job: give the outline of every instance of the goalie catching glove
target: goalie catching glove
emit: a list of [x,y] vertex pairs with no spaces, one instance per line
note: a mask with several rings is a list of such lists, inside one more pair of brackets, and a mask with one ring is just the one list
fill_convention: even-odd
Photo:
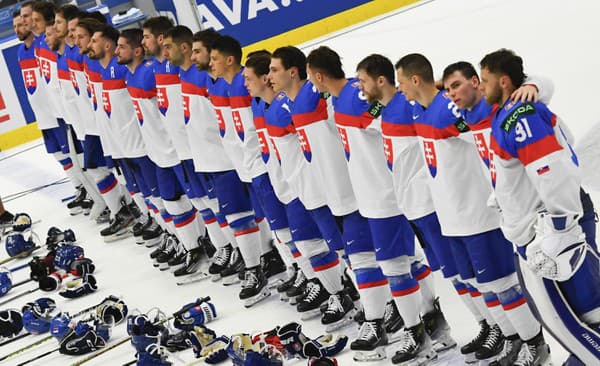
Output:
[[542,215],[538,220],[538,226],[535,239],[526,247],[526,259],[528,267],[538,276],[557,281],[565,281],[572,277],[582,265],[587,252],[587,245],[584,234],[581,227],[578,223],[578,216],[540,214]]

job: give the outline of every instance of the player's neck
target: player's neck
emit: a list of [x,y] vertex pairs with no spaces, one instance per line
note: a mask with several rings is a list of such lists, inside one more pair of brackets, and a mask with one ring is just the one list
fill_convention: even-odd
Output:
[[287,95],[290,100],[294,101],[303,85],[305,84],[306,80],[293,80],[291,84],[290,88],[286,89],[285,91]]
[[478,91],[475,95],[475,99],[473,104],[469,107],[466,109],[470,111],[471,110],[480,103],[483,97],[482,93]]
[[182,70],[187,71],[192,65],[193,64],[190,57],[184,57],[183,63],[180,65],[179,66]]
[[58,54],[63,55],[65,51],[66,43],[63,39],[62,41],[59,41],[60,43],[58,48],[57,51]]
[[419,104],[426,108],[430,105],[435,97],[439,92],[439,91],[435,86],[434,84],[425,84],[423,89],[420,92],[416,99]]
[[106,68],[113,58],[114,53],[114,49],[113,48],[112,52],[107,52],[104,57],[100,59],[100,62],[103,67]]
[[24,43],[27,48],[30,48],[34,40],[34,36],[33,32],[30,32],[28,37],[24,40]]
[[385,85],[382,89],[382,94],[381,92],[382,98],[378,101],[384,105],[387,105],[393,98],[397,92],[395,87],[391,85]]
[[266,102],[264,103],[271,104],[273,100],[277,94],[271,87],[267,87],[259,96],[259,98]]
[[233,80],[233,79],[241,69],[241,65],[234,65],[229,68],[226,69],[224,74],[223,77],[227,82],[229,84],[231,84]]
[[511,96],[512,94],[516,89],[510,88],[512,89],[504,89],[502,92],[502,98],[500,103],[500,107],[501,106],[505,105],[507,101]]
[[340,95],[341,91],[345,86],[348,82],[348,80],[344,78],[340,78],[342,79],[331,79],[331,81],[327,84],[329,84],[327,89],[332,96],[337,97]]
[[164,62],[165,58],[165,55],[164,57],[163,53],[161,49],[155,57],[156,60],[160,63]]
[[132,62],[128,64],[127,65],[127,66],[131,73],[134,73],[137,68],[137,67],[145,60],[141,57],[137,58],[133,58]]

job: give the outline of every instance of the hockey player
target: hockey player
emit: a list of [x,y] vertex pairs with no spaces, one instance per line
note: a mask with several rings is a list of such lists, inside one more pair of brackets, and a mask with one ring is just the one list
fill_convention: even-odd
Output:
[[[101,97],[102,113],[100,118],[104,119],[106,129],[102,141],[104,147],[106,140],[111,141],[112,149],[111,157],[117,161],[123,173],[131,192],[136,185],[143,193],[145,197],[154,197],[157,203],[160,202],[156,178],[155,166],[146,154],[146,148],[143,142],[132,103],[126,88],[126,76],[128,71],[126,67],[118,64],[114,55],[119,32],[111,26],[104,25],[96,29],[91,38],[88,48],[88,56],[93,60],[98,60],[96,74],[94,78],[94,97]],[[122,206],[111,221],[110,226],[100,232],[105,241],[112,241],[131,234],[129,228],[140,212],[130,196],[125,194],[121,200]]]
[[[403,338],[411,341],[401,345],[392,361],[396,364],[419,358],[429,359],[435,357],[430,345],[424,345],[423,349],[419,349],[419,342],[413,339],[427,339],[426,328],[420,317],[421,303],[424,307],[424,314],[438,312],[441,318],[439,326],[447,329],[435,333],[440,337],[442,332],[449,333],[447,325],[440,311],[435,307],[435,295],[432,284],[419,276],[411,274],[411,257],[415,255],[414,234],[408,221],[402,213],[394,192],[394,185],[385,161],[380,118],[382,105],[376,101],[372,104],[367,103],[365,94],[361,91],[358,79],[346,79],[337,53],[326,46],[322,46],[311,52],[307,58],[307,68],[310,78],[320,91],[330,93],[333,97],[334,116],[344,149],[353,190],[357,199],[359,211],[368,221],[374,245],[374,259],[369,252],[369,267],[380,270],[389,282],[399,311],[404,321],[407,334]],[[429,268],[417,262],[414,272],[430,273]],[[453,347],[456,343],[445,333],[445,347]],[[365,341],[355,343],[353,349],[363,350]],[[373,296],[379,298],[388,297],[384,287],[380,293]],[[366,316],[367,321],[376,321]],[[367,350],[372,350],[370,343]],[[378,325],[383,322],[379,318]]]
[[199,269],[202,251],[197,241],[204,229],[199,227],[200,222],[196,220],[196,210],[185,193],[182,187],[188,185],[185,178],[185,174],[174,146],[161,121],[156,96],[156,84],[154,74],[154,61],[144,61],[144,54],[142,46],[143,33],[142,29],[129,29],[123,31],[119,37],[116,50],[117,61],[118,65],[126,65],[129,71],[126,75],[126,84],[139,124],[139,128],[146,147],[149,159],[155,164],[154,168],[161,200],[168,214],[173,217],[173,223],[176,231],[183,245],[185,256],[185,261],[183,266],[174,272],[175,276],[179,276],[194,273]]
[[[485,56],[481,61],[481,88],[488,104],[499,106],[491,122],[491,165],[497,203],[502,215],[502,229],[508,239],[516,245],[518,252],[529,268],[522,268],[524,283],[543,324],[572,353],[565,365],[596,364],[600,359],[597,347],[600,301],[598,259],[595,237],[594,209],[591,199],[581,188],[577,157],[557,116],[541,102],[512,101],[510,95],[525,82],[522,59],[509,50],[502,49]],[[546,351],[543,347],[528,342],[522,346],[517,364],[537,365]]]
[[[413,111],[413,124],[422,144],[422,150],[430,175],[429,183],[435,208],[439,218],[443,235],[449,237],[461,277],[465,281],[476,281],[478,290],[483,291],[486,302],[500,302],[504,311],[492,312],[499,328],[493,328],[489,336],[492,340],[476,353],[478,360],[495,356],[503,350],[505,337],[517,334],[523,342],[523,347],[534,346],[539,352],[539,359],[543,361],[549,358],[549,350],[538,323],[526,302],[515,272],[512,244],[505,239],[499,227],[500,219],[498,211],[485,205],[492,189],[481,166],[479,154],[472,147],[472,137],[468,133],[468,127],[458,111],[458,107],[450,100],[445,92],[436,89],[433,78],[433,70],[428,60],[420,54],[411,54],[401,58],[396,65],[400,89],[408,99],[416,102]],[[509,339],[509,346],[514,343],[514,339]]]

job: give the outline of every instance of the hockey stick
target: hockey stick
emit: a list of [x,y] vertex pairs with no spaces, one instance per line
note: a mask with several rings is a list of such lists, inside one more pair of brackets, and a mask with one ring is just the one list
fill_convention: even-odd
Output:
[[29,267],[29,263],[25,263],[25,264],[20,265],[13,268],[7,269],[8,271],[12,273],[17,271],[21,269]]
[[37,245],[27,254],[28,255],[22,256],[18,255],[13,257],[9,257],[2,260],[0,260],[0,265],[6,264],[7,263],[13,260],[26,258],[34,252],[41,248],[41,246]]
[[27,290],[24,291],[11,297],[1,302],[0,301],[0,306],[4,305],[12,301],[22,297],[39,290],[39,287],[37,287]]
[[[0,362],[9,358],[15,356],[49,340],[55,338],[51,335],[43,338],[33,343],[16,350],[11,353],[1,357]],[[103,303],[101,302],[100,304],[94,305],[84,309],[74,314],[73,314],[72,318],[78,317],[96,309]],[[25,337],[31,335],[31,333],[26,333],[1,344],[0,346]]]
[[29,332],[22,334],[9,339],[1,343],[0,342],[0,347],[26,337],[30,335],[31,335],[31,333],[27,333]]
[[[71,364],[70,366],[78,366],[88,362],[89,361],[127,342],[133,337],[128,336],[123,338],[115,343],[108,346],[82,359]],[[158,324],[164,323],[184,313],[194,307],[211,300],[210,296],[201,298],[176,312],[171,316],[165,319],[161,320]]]
[[55,352],[60,350],[60,348],[56,348],[56,349],[51,350],[37,356],[33,358],[20,363],[15,366],[22,366],[38,360],[42,358]]
[[[10,223],[0,224],[0,229],[12,228],[14,226],[14,222],[12,223]],[[42,221],[38,219],[31,222],[31,226],[32,226],[41,222]]]

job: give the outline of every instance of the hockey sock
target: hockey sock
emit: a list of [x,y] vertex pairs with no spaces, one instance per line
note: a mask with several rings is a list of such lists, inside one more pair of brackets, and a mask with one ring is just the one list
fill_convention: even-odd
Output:
[[539,332],[541,327],[538,321],[534,317],[524,297],[521,289],[519,285],[515,285],[507,290],[497,293],[498,298],[502,304],[502,307],[508,318],[513,325],[522,340],[526,341],[535,337]]
[[353,270],[356,277],[358,291],[360,295],[361,303],[363,306],[366,320],[380,319],[384,317],[385,308],[385,304],[390,295],[390,290],[388,281],[379,267],[374,268],[358,268]]
[[[238,248],[238,244],[234,234],[234,230],[230,227],[229,223],[225,220],[224,221],[220,221],[219,224],[227,240],[232,246],[234,248]],[[219,221],[219,214],[217,214],[217,218]]]
[[266,219],[264,218],[257,218],[256,221],[258,228],[259,226],[260,237],[260,241],[261,255],[269,252],[273,249],[272,244],[273,236],[270,228],[268,224]]
[[497,296],[491,292],[487,292],[483,294],[483,298],[486,304],[486,305],[495,321],[495,322],[500,328],[505,336],[510,336],[516,334],[517,332],[512,323],[506,315],[501,306]]
[[316,277],[316,275],[309,260],[306,256],[303,256],[299,250],[294,242],[287,242],[286,245],[291,253],[298,266],[300,269],[308,279],[312,279]]
[[491,326],[496,324],[496,320],[492,315],[483,298],[482,294],[474,287],[467,283],[467,289],[472,300],[475,305],[488,324]]
[[435,292],[435,288],[434,279],[430,267],[426,265],[419,261],[411,263],[411,274],[418,282],[421,290],[422,304],[423,305],[422,312],[424,315],[434,310],[434,303],[436,299]]
[[295,261],[289,248],[286,244],[292,241],[290,229],[288,227],[283,229],[275,230],[274,234],[276,242],[275,247],[286,266],[290,268]]
[[90,171],[90,173],[94,174],[99,173],[97,174],[101,175],[106,172],[108,174],[104,176],[96,176],[95,178],[97,186],[106,204],[110,210],[113,217],[118,212],[121,207],[121,203],[120,186],[114,175],[109,171],[103,172],[98,170],[94,170],[94,172]]
[[341,280],[342,272],[342,268],[337,253],[329,249],[329,247],[324,239],[311,239],[313,240],[299,241],[295,243],[302,255],[308,258],[317,277],[321,282],[326,290],[331,294],[337,293],[343,289],[343,285]]
[[405,328],[410,328],[420,323],[420,307],[422,302],[419,284],[416,279],[409,274],[397,276],[388,276],[389,283],[394,300],[398,308],[400,314],[405,323]]
[[185,249],[189,251],[199,246],[197,241],[200,236],[200,229],[196,220],[196,210],[192,205],[187,196],[181,196],[178,201],[163,200],[167,212],[173,216],[173,220],[174,228]]
[[163,230],[173,234],[175,233],[174,229],[174,225],[172,223],[172,217],[166,210],[163,202],[160,197],[151,196],[147,198],[156,209],[158,212],[157,221]]
[[59,151],[54,153],[53,155],[58,162],[59,162],[68,178],[69,178],[74,187],[76,188],[81,185],[81,181],[76,171],[76,168],[72,161],[70,157]]
[[254,267],[260,265],[260,257],[262,253],[260,251],[260,242],[261,238],[259,228],[256,223],[253,215],[245,215],[240,218],[235,218],[229,222],[231,227],[234,232],[235,238],[237,242],[240,253],[245,263],[247,268]]
[[81,180],[82,183],[86,189],[89,195],[95,203],[102,206],[102,207],[106,207],[106,204],[100,193],[96,184],[95,183],[94,175],[89,171],[93,169],[87,169],[86,171],[82,171]]
[[480,312],[477,307],[470,295],[466,284],[456,279],[452,279],[452,283],[457,293],[464,304],[467,308],[472,314],[478,323],[484,320],[484,316]]
[[149,214],[148,206],[145,199],[140,192],[131,194],[134,201],[139,208],[142,214],[140,217],[143,223],[146,220]]
[[203,220],[209,236],[213,245],[217,248],[223,247],[229,243],[225,237],[225,236],[220,227],[216,217],[212,211],[208,208],[207,208],[200,211]]

